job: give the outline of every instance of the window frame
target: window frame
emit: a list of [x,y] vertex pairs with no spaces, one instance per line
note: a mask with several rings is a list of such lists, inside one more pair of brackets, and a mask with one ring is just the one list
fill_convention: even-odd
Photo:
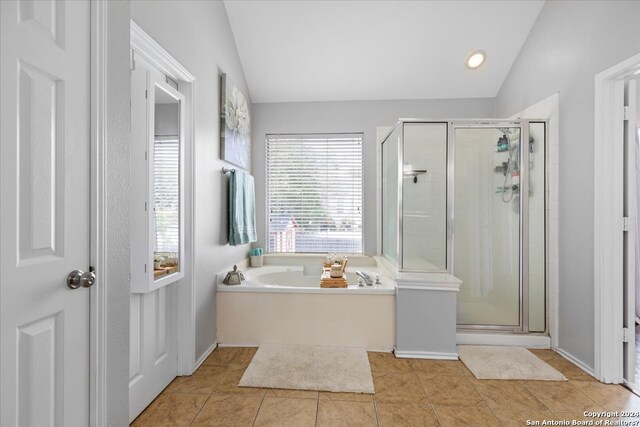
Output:
[[265,239],[266,253],[272,255],[282,255],[286,256],[295,255],[318,255],[336,251],[326,251],[310,252],[306,251],[284,252],[276,252],[271,250],[270,237],[270,224],[271,214],[270,209],[269,172],[269,146],[272,141],[284,138],[295,138],[297,137],[301,139],[313,137],[330,139],[344,137],[359,138],[360,149],[359,164],[361,178],[360,187],[360,216],[361,222],[360,245],[360,252],[352,252],[340,251],[340,253],[355,256],[361,256],[365,255],[366,240],[365,233],[365,217],[364,213],[365,193],[365,178],[364,155],[365,135],[363,131],[357,132],[342,132],[338,133],[324,132],[302,133],[269,133],[265,134],[265,205]]

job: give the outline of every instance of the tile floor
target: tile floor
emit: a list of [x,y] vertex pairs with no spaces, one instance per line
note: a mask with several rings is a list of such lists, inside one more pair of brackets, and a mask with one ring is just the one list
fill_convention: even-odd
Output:
[[134,427],[153,426],[368,426],[526,426],[528,420],[605,420],[585,417],[583,411],[640,411],[640,398],[621,386],[601,384],[565,359],[550,350],[532,350],[535,354],[560,371],[568,378],[569,382],[477,380],[461,362],[397,359],[391,353],[368,353],[376,391],[376,395],[250,388],[239,388],[237,384],[256,351],[252,348],[219,348],[214,351],[193,376],[176,378],[133,423]]

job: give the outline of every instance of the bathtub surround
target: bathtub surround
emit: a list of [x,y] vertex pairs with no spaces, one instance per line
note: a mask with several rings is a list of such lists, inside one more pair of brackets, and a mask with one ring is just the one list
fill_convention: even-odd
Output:
[[[240,286],[225,286],[220,283],[224,270],[218,276],[216,305],[217,323],[217,339],[221,346],[236,346],[243,345],[256,346],[266,343],[359,347],[379,351],[391,351],[395,344],[395,285],[377,265],[372,257],[350,257],[347,274],[350,285],[347,289],[320,288],[320,276],[324,257],[299,255],[287,256],[265,255],[263,268],[249,268],[246,261],[238,264],[248,280]],[[360,270],[372,276],[381,275],[382,286],[357,286],[356,270]]]
[[364,393],[374,394],[374,387],[369,362],[366,351],[362,348],[347,347],[313,346],[270,344],[264,344],[259,347],[251,362],[245,371],[238,386],[245,387],[256,387],[299,390],[311,390],[335,392]]
[[524,380],[567,381],[567,378],[551,366],[523,347],[491,346],[472,346],[464,345],[458,347],[459,358],[469,369],[477,379]]

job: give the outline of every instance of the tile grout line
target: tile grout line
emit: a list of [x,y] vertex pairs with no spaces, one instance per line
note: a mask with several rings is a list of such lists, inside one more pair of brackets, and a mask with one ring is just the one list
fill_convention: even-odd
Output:
[[[192,419],[189,424],[189,426],[191,426],[201,412],[202,410],[213,394],[213,388],[212,391],[207,398],[203,404]],[[215,389],[215,386],[214,387]]]
[[266,396],[266,390],[265,390],[263,395],[262,396],[258,410],[257,410],[252,423],[252,427],[254,426],[258,416],[263,403]]
[[440,419],[427,393],[422,382],[417,374],[413,365],[410,360],[410,365],[414,371],[418,380],[419,383],[427,399],[428,406],[430,407],[433,414],[436,420],[441,427],[443,424],[440,420]]
[[[209,395],[202,406],[198,411],[195,416],[191,421],[188,426],[191,426],[203,409],[208,401],[210,400],[211,396],[215,393],[215,389],[222,381],[227,373],[228,369],[228,365],[221,365],[225,367],[225,371],[224,373],[218,381],[212,387],[211,391]],[[200,369],[201,365],[196,371],[196,372]]]

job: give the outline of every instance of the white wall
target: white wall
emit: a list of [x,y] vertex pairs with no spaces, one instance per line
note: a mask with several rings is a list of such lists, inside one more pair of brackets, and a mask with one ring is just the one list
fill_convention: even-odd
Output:
[[129,352],[129,278],[130,268],[129,245],[130,236],[129,231],[129,167],[130,163],[129,142],[130,121],[129,30],[129,2],[107,2],[106,9],[108,28],[106,60],[107,67],[106,78],[106,110],[104,114],[106,157],[105,182],[106,190],[106,241],[104,245],[106,260],[106,276],[108,283],[96,283],[96,286],[107,286],[106,299],[106,351],[106,392],[105,425],[112,426],[128,425],[128,394],[129,372],[122,366],[128,366]]
[[582,2],[555,1],[546,3],[496,99],[496,112],[498,116],[508,116],[556,92],[560,93],[559,212],[559,334],[559,347],[589,367],[594,367],[593,270],[593,224],[594,104],[594,75],[635,54],[640,52],[640,1],[586,1]]
[[256,216],[258,235],[256,246],[266,248],[265,214],[266,210],[265,189],[265,135],[273,133],[331,133],[364,132],[364,191],[365,195],[364,210],[364,226],[365,254],[374,255],[376,250],[376,126],[392,125],[400,118],[418,117],[423,118],[473,118],[494,117],[494,100],[487,98],[471,99],[405,100],[373,101],[352,101],[289,103],[259,103],[252,106],[253,133],[252,162],[256,188]]
[[214,285],[215,273],[246,257],[249,246],[233,247],[227,246],[226,181],[220,170],[229,164],[220,160],[219,145],[219,73],[224,72],[248,95],[246,83],[224,5],[218,1],[165,1],[137,0],[131,2],[131,18],[195,76],[195,147],[196,167],[195,190],[195,272],[196,334],[196,360],[216,341],[215,291]]

